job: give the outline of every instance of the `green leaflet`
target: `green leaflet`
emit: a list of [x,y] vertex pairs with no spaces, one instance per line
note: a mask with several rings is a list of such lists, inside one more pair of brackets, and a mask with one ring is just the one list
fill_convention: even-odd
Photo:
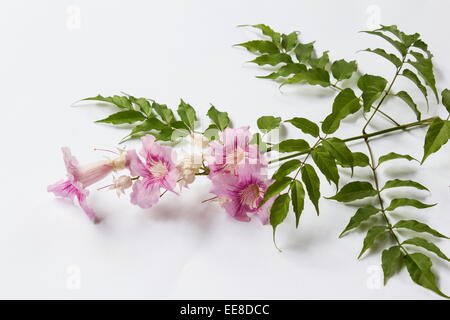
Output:
[[442,98],[442,103],[446,108],[449,113],[450,113],[450,90],[448,89],[444,89],[441,94]]
[[410,161],[414,161],[412,160],[419,162],[418,160],[408,155],[404,155],[393,152],[391,152],[387,154],[379,157],[378,164],[379,165],[384,162],[396,159],[405,159]]
[[285,193],[277,197],[274,202],[270,210],[270,223],[273,228],[273,234],[274,244],[275,242],[275,234],[277,226],[283,222],[287,215],[289,210],[289,206],[290,200],[289,194]]
[[427,157],[433,153],[437,152],[441,147],[447,143],[450,138],[450,122],[447,120],[441,120],[440,118],[436,118],[431,124],[427,132],[425,137],[424,150],[424,155],[421,162],[423,164]]
[[392,45],[400,52],[403,57],[406,56],[407,52],[407,48],[402,42],[395,40],[390,37],[386,35],[381,32],[375,31],[361,31],[368,34],[375,35],[382,38],[388,42]]
[[405,256],[404,259],[406,266],[412,280],[419,285],[425,288],[429,289],[433,291],[439,295],[445,298],[450,298],[446,295],[438,288],[435,277],[431,269],[432,265],[432,261],[428,257],[421,253],[414,253]]
[[[370,165],[368,156],[361,152],[352,152],[353,160],[353,166],[356,167],[365,167]],[[345,168],[351,168],[352,166],[348,164],[341,163],[341,162],[337,160],[336,163]]]
[[324,175],[329,183],[333,182],[338,188],[339,180],[339,175],[335,160],[331,157],[327,151],[321,146],[314,149],[311,153],[314,162],[318,168]]
[[450,260],[437,246],[430,242],[425,239],[419,237],[415,237],[407,240],[402,243],[404,245],[408,244],[424,248],[425,249],[436,254],[439,257],[449,262],[450,262]]
[[346,227],[345,228],[338,237],[341,238],[346,232],[358,227],[360,224],[366,221],[372,216],[376,214],[380,211],[379,209],[372,206],[364,206],[366,207],[359,208],[355,214],[350,220]]
[[300,216],[304,208],[305,191],[301,182],[297,180],[296,180],[292,183],[291,192],[291,196],[293,208],[294,214],[295,212],[296,222],[296,227],[298,228]]
[[278,144],[278,148],[279,152],[284,152],[282,153],[289,152],[300,152],[309,150],[310,148],[309,144],[306,141],[302,139],[289,139],[283,141]]
[[147,116],[150,116],[152,112],[151,113],[152,109],[151,106],[148,100],[144,98],[137,98],[130,96],[128,97],[131,102],[137,105],[140,110]]
[[428,95],[426,87],[424,86],[423,85],[420,80],[415,73],[408,69],[404,69],[401,75],[405,77],[411,81],[417,86],[424,96],[427,103],[428,106]]
[[336,97],[333,103],[332,112],[329,116],[326,117],[322,124],[322,131],[327,134],[334,133],[339,127],[341,121],[349,115],[357,112],[361,107],[359,100],[352,89],[346,88],[339,93]]
[[281,37],[281,47],[284,49],[288,52],[295,48],[297,46],[298,42],[298,32],[295,31],[288,34],[282,34]]
[[395,180],[390,180],[386,182],[386,183],[382,189],[383,190],[391,188],[404,187],[412,187],[416,188],[420,190],[425,190],[429,191],[426,187],[419,183],[411,180],[405,180],[393,179]]
[[398,38],[404,45],[408,47],[410,46],[418,40],[420,36],[418,33],[408,35],[398,29],[396,25],[392,25],[388,26],[382,25],[380,29],[375,30],[378,31],[389,32]]
[[318,126],[313,122],[305,118],[296,117],[285,121],[290,123],[294,126],[298,128],[305,133],[317,138],[320,134],[320,130]]
[[304,64],[294,63],[289,63],[285,65],[280,67],[277,71],[265,76],[256,76],[259,78],[272,79],[276,79],[280,77],[287,77],[293,74],[296,74],[306,72],[307,68]]
[[402,99],[411,109],[415,114],[418,121],[420,121],[421,117],[421,114],[419,110],[418,109],[416,104],[408,93],[404,91],[401,91],[397,93],[396,96]]
[[262,31],[263,34],[271,38],[272,42],[275,44],[279,44],[281,40],[281,36],[280,33],[276,32],[270,27],[264,24],[256,24],[254,25],[242,25],[239,27],[251,27],[256,28]]
[[403,263],[404,255],[400,247],[401,246],[394,246],[390,248],[383,251],[382,256],[382,266],[384,277],[384,283],[386,286],[387,280],[391,277],[396,273],[403,267]]
[[366,74],[359,78],[357,85],[362,92],[362,97],[364,106],[364,110],[367,112],[369,111],[372,105],[381,95],[385,89],[387,85],[387,80],[381,77],[372,75]]
[[254,41],[249,41],[247,42],[234,45],[235,46],[240,46],[245,48],[249,51],[256,54],[274,54],[279,52],[278,48],[275,44],[270,41],[264,40],[252,40]]
[[162,120],[168,124],[173,123],[171,122],[175,121],[175,117],[172,110],[167,107],[166,105],[162,105],[155,102],[153,102],[152,105],[152,109],[154,109],[159,116],[160,116]]
[[396,68],[398,68],[402,65],[402,61],[395,55],[390,53],[388,53],[383,49],[379,48],[373,49],[367,48],[369,49],[362,50],[364,51],[373,53],[378,55],[386,59],[392,63],[393,63]]
[[109,117],[99,120],[95,121],[98,123],[125,124],[131,124],[136,122],[145,120],[146,118],[142,113],[134,110],[127,110],[123,111],[120,111],[109,116]]
[[324,51],[326,52],[323,52],[322,56],[318,58],[311,58],[309,61],[310,66],[314,68],[324,69],[328,64],[329,62],[329,58],[328,51]]
[[134,135],[138,133],[151,131],[152,130],[161,130],[167,128],[167,126],[159,120],[156,118],[150,118],[145,120],[145,121],[138,125],[131,131],[130,135]]
[[421,201],[414,199],[402,198],[392,199],[388,208],[386,208],[386,211],[392,211],[399,207],[408,206],[417,207],[415,208],[422,209],[427,208],[437,205],[435,204],[427,204],[421,202]]
[[98,96],[82,99],[81,101],[90,101],[88,100],[94,101],[98,101],[111,103],[122,109],[131,109],[132,105],[128,97],[124,96],[120,96],[116,95],[108,97],[104,97],[100,95],[96,95]]
[[353,154],[343,141],[337,138],[329,138],[327,139],[322,141],[322,146],[326,149],[328,153],[341,163],[350,167],[353,168],[354,164]]
[[266,54],[259,56],[253,60],[249,62],[255,63],[260,66],[267,65],[275,66],[280,63],[291,63],[293,62],[291,58],[288,54],[282,53],[277,53],[273,54]]
[[315,208],[318,216],[319,214],[319,210],[320,188],[320,181],[313,167],[308,164],[304,164],[301,170],[302,180],[305,185],[309,198],[313,204]]
[[431,228],[427,225],[423,223],[419,222],[415,220],[402,220],[398,222],[392,227],[394,228],[401,229],[399,228],[408,229],[417,232],[421,233],[425,232],[437,237],[449,239],[448,237]]
[[216,126],[221,131],[225,130],[228,126],[230,122],[230,120],[227,112],[221,112],[216,109],[213,105],[210,106],[212,107],[208,110],[207,115]]
[[348,62],[342,59],[336,61],[332,64],[331,69],[333,76],[336,80],[343,80],[351,78],[352,74],[357,71],[357,65],[356,61],[352,61]]
[[341,202],[348,202],[373,196],[377,195],[377,191],[373,188],[371,183],[362,181],[354,181],[347,184],[339,190],[339,192],[334,196],[326,199],[332,199]]
[[264,117],[260,117],[257,121],[257,125],[259,129],[263,132],[268,132],[274,129],[279,127],[281,122],[281,118],[280,117],[266,116],[262,116]]
[[288,175],[293,171],[299,168],[301,164],[301,161],[297,159],[292,159],[282,164],[280,167],[272,177],[272,179],[278,180]]
[[387,227],[385,226],[375,226],[371,228],[368,231],[363,243],[363,246],[358,256],[358,259],[370,248],[372,247],[378,237],[383,234],[387,231]]
[[270,198],[279,194],[280,193],[290,185],[292,181],[292,179],[288,177],[285,177],[278,180],[277,180],[268,187],[260,204],[259,207],[263,206]]
[[299,62],[304,63],[308,63],[314,53],[314,42],[310,42],[312,43],[307,43],[305,44],[299,43],[295,49],[294,51],[297,58]]
[[179,115],[182,122],[188,127],[190,131],[193,131],[195,127],[196,115],[195,109],[193,107],[181,100],[179,106],[177,110],[178,115]]
[[439,104],[439,100],[438,93],[436,87],[436,83],[433,70],[433,66],[432,62],[431,57],[425,58],[421,53],[412,51],[411,54],[416,60],[414,61],[410,60],[406,61],[415,68],[419,73],[424,80],[426,84],[430,87],[435,95],[437,101]]
[[311,85],[319,85],[323,87],[328,87],[330,84],[330,80],[328,71],[318,68],[313,67],[313,68],[307,70],[296,74],[292,77],[284,81],[282,85],[299,83],[300,82],[306,82]]

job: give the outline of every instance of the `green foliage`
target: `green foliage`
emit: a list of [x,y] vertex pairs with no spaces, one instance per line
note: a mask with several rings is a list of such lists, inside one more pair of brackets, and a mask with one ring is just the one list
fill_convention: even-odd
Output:
[[357,71],[357,65],[356,61],[352,61],[348,62],[342,59],[336,61],[332,63],[331,69],[333,76],[337,81],[348,79],[353,75],[353,73]]
[[429,155],[438,151],[441,147],[447,143],[450,138],[450,121],[446,120],[441,120],[440,118],[436,118],[431,124],[426,134],[424,146],[424,155],[421,162],[423,163]]
[[415,237],[407,240],[401,244],[412,245],[423,248],[429,251],[434,253],[439,257],[445,260],[450,262],[450,260],[437,246],[430,242],[425,239],[419,237]]
[[371,183],[363,181],[354,181],[347,184],[343,187],[340,190],[335,196],[328,198],[341,202],[349,202],[360,199],[377,195],[377,191],[373,187]]
[[382,266],[384,277],[384,283],[385,285],[390,277],[391,277],[403,267],[404,254],[400,246],[394,246],[390,248],[383,251],[382,256]]
[[339,237],[342,237],[346,232],[358,227],[364,222],[368,220],[371,217],[379,212],[381,210],[371,206],[366,206],[358,209],[354,216],[351,218],[349,222],[345,228],[341,233]]
[[399,207],[410,206],[420,209],[423,209],[431,207],[437,205],[435,204],[426,204],[420,201],[415,199],[401,198],[396,198],[391,201],[390,205],[386,209],[386,211],[392,211]]
[[266,116],[262,116],[264,117],[260,117],[257,121],[257,125],[260,130],[265,133],[269,132],[270,131],[279,127],[281,122],[281,118],[280,117]]
[[369,229],[367,233],[363,243],[363,247],[360,252],[358,256],[358,259],[369,249],[373,246],[377,238],[379,238],[379,237],[387,232],[387,227],[385,226],[374,226]]
[[309,145],[305,140],[301,139],[289,139],[281,142],[278,146],[279,152],[294,152],[298,151],[298,152],[302,151],[306,151],[310,149]]
[[393,63],[396,68],[400,68],[402,64],[402,61],[394,54],[388,53],[383,49],[379,48],[373,49],[368,49],[370,48],[364,50],[364,51],[373,53],[378,55],[386,59],[392,63]]
[[288,122],[302,131],[303,133],[311,135],[316,138],[319,136],[320,132],[318,125],[311,121],[305,118],[296,117],[289,120],[284,121]]
[[297,228],[299,224],[299,220],[304,208],[305,191],[303,186],[301,182],[297,180],[296,180],[292,183],[291,194],[292,204],[296,219],[296,226]]
[[287,215],[289,210],[289,206],[290,200],[289,194],[285,193],[277,197],[274,202],[270,210],[270,223],[273,228],[273,236],[275,240],[275,234],[277,226],[283,222]]
[[421,117],[421,114],[417,107],[416,103],[413,100],[409,94],[405,91],[401,91],[397,93],[396,96],[402,99],[411,109],[415,114],[418,121],[420,121]]
[[441,94],[442,98],[442,103],[450,114],[450,90],[448,89],[444,89]]
[[311,155],[315,164],[325,177],[329,183],[333,182],[338,188],[339,176],[338,169],[336,164],[336,160],[328,153],[324,147],[320,146],[311,151]]
[[366,112],[370,111],[372,104],[381,96],[387,85],[387,80],[383,78],[378,76],[370,75],[366,74],[359,78],[358,83],[357,82],[358,87],[362,92],[362,96],[364,108],[365,113]]
[[359,99],[355,94],[353,90],[349,88],[346,88],[337,95],[333,103],[332,109],[332,113],[326,117],[322,124],[322,131],[327,134],[331,134],[335,132],[340,126],[340,122],[348,116],[348,115],[356,113],[361,107]]
[[229,125],[230,121],[229,117],[227,112],[221,112],[217,110],[214,106],[210,106],[212,107],[208,110],[207,115],[211,120],[216,127],[221,131],[225,130]]
[[279,194],[291,184],[292,180],[290,177],[282,177],[281,179],[277,180],[269,186],[264,195],[263,199],[260,204],[259,207],[263,205],[271,198],[278,195]]
[[297,159],[292,159],[282,164],[275,174],[272,177],[272,179],[278,180],[288,175],[292,172],[297,169],[301,166],[301,161]]
[[305,185],[309,198],[313,204],[315,208],[318,216],[319,214],[319,210],[320,188],[320,181],[313,167],[308,164],[303,164],[305,165],[301,168],[302,180]]
[[428,233],[432,235],[437,237],[449,239],[448,237],[433,229],[427,225],[423,223],[419,222],[415,220],[401,220],[395,224],[393,228],[402,229],[408,229],[416,232],[423,233]]
[[416,188],[420,190],[425,190],[429,191],[426,187],[419,183],[411,180],[407,180],[393,179],[395,180],[391,180],[387,181],[382,189],[383,190],[392,188],[403,187],[411,187]]
[[379,157],[378,164],[379,165],[384,162],[397,159],[405,159],[411,161],[417,161],[418,163],[418,160],[409,155],[404,155],[393,152],[391,152],[387,154]]
[[120,111],[109,116],[109,117],[99,120],[95,121],[98,123],[124,124],[126,123],[131,124],[137,122],[142,121],[146,119],[144,115],[140,112],[133,110],[127,110],[123,111]]

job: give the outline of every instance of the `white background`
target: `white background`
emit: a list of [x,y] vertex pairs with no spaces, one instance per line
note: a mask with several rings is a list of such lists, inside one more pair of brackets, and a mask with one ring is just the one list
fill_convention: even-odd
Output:
[[[92,122],[110,113],[112,109],[94,106],[70,107],[73,102],[88,96],[117,94],[122,91],[138,96],[150,97],[175,107],[181,97],[205,114],[211,103],[229,112],[235,126],[254,125],[258,116],[276,114],[286,119],[300,115],[320,122],[330,111],[333,92],[327,89],[296,86],[279,91],[276,83],[254,77],[266,72],[244,62],[252,58],[250,54],[231,45],[255,38],[255,34],[235,27],[240,24],[267,23],[283,33],[300,29],[303,42],[315,40],[318,51],[329,50],[332,59],[358,59],[360,71],[392,77],[392,67],[380,58],[356,51],[370,47],[387,46],[380,40],[358,32],[377,22],[398,25],[407,32],[420,32],[434,54],[439,88],[450,87],[448,56],[450,51],[448,12],[450,8],[447,1],[158,1],[5,1],[0,4],[1,131],[2,141],[0,180],[0,298],[192,298],[305,299],[316,298],[399,299],[434,299],[436,295],[412,283],[405,269],[384,287],[379,285],[380,250],[376,250],[357,262],[356,257],[362,245],[363,234],[355,232],[338,241],[338,235],[357,208],[321,199],[321,217],[316,217],[310,202],[305,208],[298,231],[293,226],[293,215],[278,229],[278,242],[284,252],[280,253],[272,246],[271,229],[255,220],[250,223],[235,222],[214,204],[200,204],[208,195],[208,180],[201,179],[180,197],[168,195],[154,208],[144,211],[130,204],[125,197],[118,200],[113,192],[92,192],[89,202],[104,220],[100,225],[92,225],[78,207],[56,199],[46,192],[46,186],[65,176],[59,147],[68,145],[82,163],[102,158],[102,153],[92,151],[93,147],[112,148],[128,132]],[[413,178],[429,187],[432,193],[414,192],[422,201],[440,204],[428,210],[402,209],[398,213],[425,221],[445,234],[450,234],[449,197],[450,149],[447,145],[436,155],[432,155],[423,167],[401,160],[386,165],[383,178]],[[424,129],[415,130],[376,140],[374,148],[377,155],[392,151],[421,157]],[[414,121],[414,116],[401,101],[392,101],[383,109],[404,122]],[[434,265],[444,292],[450,293],[450,267],[434,258]],[[348,119],[337,134],[342,137],[359,134],[362,122]],[[424,112],[423,98],[409,82],[401,81],[417,98]],[[334,188],[322,181],[322,195],[329,196],[334,193]],[[388,123],[378,117],[371,130],[387,127]],[[442,250],[450,255],[450,241],[438,241]],[[432,103],[430,115],[438,114],[437,107]],[[356,173],[362,179],[369,174],[363,170]],[[348,173],[342,173],[342,184],[348,179]],[[355,143],[355,150],[364,150],[363,145]]]

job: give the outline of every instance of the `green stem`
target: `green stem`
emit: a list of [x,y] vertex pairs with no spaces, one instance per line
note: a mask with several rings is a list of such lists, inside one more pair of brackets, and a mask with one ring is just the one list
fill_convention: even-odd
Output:
[[[361,139],[368,138],[384,134],[395,131],[408,129],[409,128],[425,125],[433,121],[437,117],[428,118],[423,120],[410,123],[394,127],[367,134],[364,134],[344,139],[341,140],[345,142],[353,141]],[[300,156],[308,153],[310,150],[305,151],[296,153],[276,159],[269,161],[271,163],[277,162]]]

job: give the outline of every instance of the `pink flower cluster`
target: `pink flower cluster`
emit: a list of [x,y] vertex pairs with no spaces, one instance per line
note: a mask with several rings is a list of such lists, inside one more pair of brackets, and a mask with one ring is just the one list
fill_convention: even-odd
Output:
[[67,178],[49,186],[48,191],[53,192],[56,196],[72,200],[76,199],[88,217],[94,222],[100,222],[93,210],[87,205],[88,187],[102,180],[112,172],[127,169],[130,174],[114,178],[113,183],[105,187],[116,190],[119,196],[126,189],[132,187],[130,198],[131,202],[142,208],[150,208],[159,201],[162,193],[169,191],[178,194],[175,190],[177,183],[182,187],[186,187],[194,181],[195,175],[207,175],[212,183],[211,193],[215,195],[211,200],[219,203],[230,216],[240,221],[250,221],[252,216],[258,217],[264,225],[268,222],[269,210],[273,199],[266,202],[263,206],[259,207],[265,192],[272,181],[266,177],[267,163],[256,145],[249,144],[251,135],[248,126],[236,129],[228,128],[221,133],[219,139],[206,144],[206,154],[194,157],[186,158],[178,163],[175,158],[176,154],[173,148],[160,145],[153,136],[147,135],[141,138],[142,148],[138,154],[136,150],[120,151],[115,159],[105,160],[81,166],[68,148],[62,148],[64,160],[67,172]]

